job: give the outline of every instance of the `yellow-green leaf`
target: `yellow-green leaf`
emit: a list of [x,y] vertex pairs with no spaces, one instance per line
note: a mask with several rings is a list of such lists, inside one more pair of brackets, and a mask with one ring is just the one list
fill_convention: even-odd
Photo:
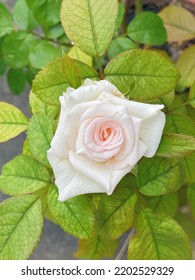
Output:
[[169,93],[173,89],[174,89],[179,78],[179,74],[177,70],[172,63],[160,54],[153,51],[139,50],[130,50],[122,53],[113,58],[108,64],[105,69],[105,78],[115,85],[118,89],[131,99],[142,101],[150,100],[161,97]]
[[170,133],[171,134],[166,134],[162,136],[161,142],[157,151],[157,155],[164,157],[173,158],[181,158],[185,156],[189,155],[194,152],[195,152],[195,137],[187,135],[178,134],[174,134]]
[[118,0],[80,0],[63,0],[61,8],[61,21],[66,33],[71,40],[83,51],[87,54],[91,56],[99,56],[103,54],[106,50],[110,42],[114,32],[115,26],[115,21],[117,16],[118,6]]
[[37,97],[37,95],[31,90],[30,94],[29,95],[29,100],[31,111],[34,114],[47,115],[52,118],[54,119],[58,115],[60,111],[60,107],[58,106],[54,106],[50,104],[45,103]]
[[132,237],[129,244],[128,255],[129,260],[188,260],[192,258],[192,254],[191,243],[187,235],[176,221],[170,217],[154,214],[150,209],[144,209],[140,214],[138,218],[137,225],[137,229],[136,233],[133,238]]
[[195,108],[195,81],[194,81],[190,89],[189,94],[189,100],[192,107]]
[[179,81],[177,86],[178,90],[183,89],[183,88],[192,86],[193,83],[195,79],[195,45],[192,45],[184,50],[183,52],[176,62],[175,66],[176,66],[180,73],[181,77]]
[[195,184],[193,184],[189,186],[188,191],[188,196],[190,207],[192,211],[192,215],[195,220]]
[[[195,137],[195,122],[187,116],[185,115],[173,113],[167,116],[166,124],[165,127],[164,132],[167,133],[174,133],[187,135]],[[195,165],[195,155],[193,152],[193,154],[187,157],[185,157],[181,163],[185,171],[184,181],[187,183],[195,183],[195,171],[194,173]]]
[[[40,71],[33,82],[33,91],[37,96],[39,98],[45,103],[55,106],[59,106],[60,105],[59,98],[66,90],[68,86],[68,83],[62,69],[62,60],[63,59],[59,58],[49,64],[44,68]],[[76,66],[79,70],[81,74],[82,80],[84,80],[87,78],[95,79],[99,78],[97,73],[94,69],[78,60],[74,60],[74,62]]]
[[48,195],[48,208],[51,214],[59,225],[67,232],[79,238],[83,239],[88,238],[92,235],[94,227],[94,218],[92,208],[89,202],[85,196],[80,196],[72,198],[65,202],[58,201],[58,191],[54,186],[50,191]]
[[136,179],[136,183],[141,193],[148,196],[156,196],[170,193],[174,192],[180,188],[182,182],[182,178],[181,169],[178,161],[170,159],[157,157],[152,157],[154,158],[146,159],[146,158],[141,161],[138,166],[138,173]]
[[87,55],[87,54],[80,50],[77,46],[74,46],[69,50],[68,55],[69,57],[73,59],[78,60],[92,67],[93,61],[92,57]]
[[29,144],[30,149],[34,157],[44,165],[50,167],[50,165],[47,158],[47,151],[49,150],[51,141],[53,137],[53,127],[54,123],[52,118],[46,115],[33,115],[29,123],[29,129],[28,127],[27,137]]
[[15,137],[27,129],[28,124],[28,120],[26,117],[19,109],[12,105],[7,103],[1,102],[0,103],[0,143],[3,142],[4,142]]
[[81,84],[81,78],[82,80],[81,74],[78,68],[72,59],[64,53],[62,57],[62,70],[65,77],[65,78],[70,86],[74,88],[78,88]]
[[126,231],[130,228],[133,222],[134,216],[134,209],[137,198],[130,188],[128,179],[124,178],[120,183],[115,192],[111,196],[103,195],[100,201],[97,213],[96,219],[97,225],[97,229],[100,235],[107,239],[115,239],[119,237]]
[[166,214],[170,216],[174,216],[176,214],[178,207],[179,202],[177,193],[171,193],[171,194],[156,196],[155,197],[145,196],[144,198],[147,202],[149,207],[157,214]]
[[0,190],[6,194],[11,195],[19,195],[31,193],[43,188],[50,184],[50,175],[45,167],[32,157],[24,155],[21,155],[16,157],[12,160],[3,166],[2,174],[0,177]]
[[182,227],[186,232],[191,240],[195,240],[195,222],[191,217],[187,215],[182,213],[183,212],[177,212],[177,213],[174,218],[176,219],[176,220]]
[[3,202],[0,206],[0,260],[20,260],[28,258],[39,241],[42,230],[43,224],[43,217],[41,203],[40,199],[34,196],[27,195],[21,197],[11,198]]
[[75,257],[83,259],[87,259],[96,260],[106,258],[112,258],[118,245],[118,241],[116,240],[109,240],[104,238],[104,237],[94,233],[93,236],[87,239],[83,239],[79,240],[79,243],[78,250],[74,255]]
[[159,14],[159,15],[162,19],[164,23],[164,25],[167,31],[168,38],[168,42],[181,42],[187,40],[189,40],[195,37],[195,19],[193,15],[187,10],[181,7],[173,6],[166,6]]

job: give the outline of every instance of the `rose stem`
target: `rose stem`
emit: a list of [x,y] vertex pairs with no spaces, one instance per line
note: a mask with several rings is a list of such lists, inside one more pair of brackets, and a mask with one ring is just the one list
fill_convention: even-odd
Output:
[[122,247],[116,257],[115,260],[119,260],[122,259],[123,256],[127,251],[130,239],[135,232],[135,229],[132,229],[129,234]]

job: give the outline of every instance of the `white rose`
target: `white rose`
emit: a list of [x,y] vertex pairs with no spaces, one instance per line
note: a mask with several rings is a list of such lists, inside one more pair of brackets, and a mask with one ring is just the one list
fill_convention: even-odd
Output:
[[59,189],[59,200],[64,201],[75,196],[88,193],[101,193],[106,192],[109,196],[113,192],[116,186],[119,182],[136,164],[143,156],[148,157],[154,156],[160,141],[165,122],[165,116],[161,109],[165,106],[161,105],[152,105],[130,101],[113,85],[105,80],[95,82],[87,79],[83,85],[77,89],[68,88],[65,94],[60,97],[61,111],[59,122],[55,135],[51,143],[51,147],[48,153],[48,158],[54,172],[55,178],[55,182]]

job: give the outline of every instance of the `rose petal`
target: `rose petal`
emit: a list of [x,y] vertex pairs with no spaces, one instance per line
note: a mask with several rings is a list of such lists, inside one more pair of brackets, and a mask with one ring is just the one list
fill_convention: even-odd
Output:
[[160,110],[164,108],[164,105],[158,105],[141,103],[133,101],[130,101],[126,99],[122,99],[107,93],[108,94],[103,94],[97,99],[100,100],[109,101],[114,104],[124,105],[128,109],[129,113],[130,114],[134,116],[143,120],[143,123],[141,128],[140,129],[140,137],[142,141],[148,148],[144,156],[149,157],[155,156],[154,155],[160,142],[165,123],[165,116],[163,112]]
[[59,191],[59,199],[60,201],[64,201],[76,196],[89,193],[103,193],[107,191],[100,185],[92,179],[81,174],[74,169],[71,165],[68,159],[60,160],[57,155],[56,155],[52,149],[51,148],[48,152],[48,158],[53,169],[55,177],[55,182],[58,187]]
[[[93,128],[94,125],[101,122],[104,117],[106,121],[107,120],[111,120],[116,123],[120,124],[123,131],[123,136],[125,143],[121,143],[121,150],[116,156],[116,160],[121,160],[125,158],[129,154],[132,152],[134,145],[134,129],[131,117],[127,111],[126,107],[122,106],[118,106],[113,104],[108,103],[98,103],[90,108],[86,112],[81,115],[80,124],[76,144],[76,151],[80,154],[86,155],[87,156],[95,161],[102,162],[110,158],[111,153],[106,153],[104,147],[100,146],[95,149],[94,140],[92,136]],[[91,154],[88,148],[91,146]],[[112,153],[112,156],[116,155],[116,153]],[[117,146],[117,152],[119,150]]]
[[71,151],[70,151],[69,155],[69,159],[73,167],[74,168],[80,173],[84,176],[85,176],[93,180],[98,184],[99,184],[104,191],[105,193],[106,191],[109,196],[113,192],[116,186],[119,182],[132,168],[133,167],[128,166],[125,168],[121,170],[113,170],[105,166],[105,164],[95,162],[83,156],[77,154]]
[[165,122],[165,116],[162,112],[157,110],[154,114],[147,118],[143,120],[143,123],[141,129],[140,137],[145,144],[146,144],[148,148],[145,153],[144,156],[147,157],[153,157],[157,150],[160,142],[161,141],[162,133],[164,128]]
[[109,168],[116,169],[120,169],[125,168],[128,164],[131,168],[131,169],[135,166],[138,161],[142,158],[145,153],[147,149],[147,147],[140,139],[139,141],[140,133],[140,129],[142,125],[142,120],[134,117],[132,115],[131,119],[132,118],[134,130],[134,146],[132,151],[122,160],[118,161],[118,157],[117,156],[107,162],[106,164]]

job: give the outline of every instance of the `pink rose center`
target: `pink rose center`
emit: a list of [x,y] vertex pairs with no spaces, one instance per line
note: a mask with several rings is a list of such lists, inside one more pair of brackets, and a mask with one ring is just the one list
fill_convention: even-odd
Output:
[[108,127],[106,128],[102,128],[100,132],[100,139],[103,141],[105,141],[111,134],[112,129]]
[[88,120],[86,120],[83,124],[82,128],[84,128],[83,133],[84,131],[84,139],[82,148],[80,149],[80,153],[85,155],[90,158],[98,162],[104,162],[110,159],[116,155],[120,150],[123,144],[124,138],[124,134],[123,129],[119,123],[114,120],[109,120],[105,117],[101,116]]

